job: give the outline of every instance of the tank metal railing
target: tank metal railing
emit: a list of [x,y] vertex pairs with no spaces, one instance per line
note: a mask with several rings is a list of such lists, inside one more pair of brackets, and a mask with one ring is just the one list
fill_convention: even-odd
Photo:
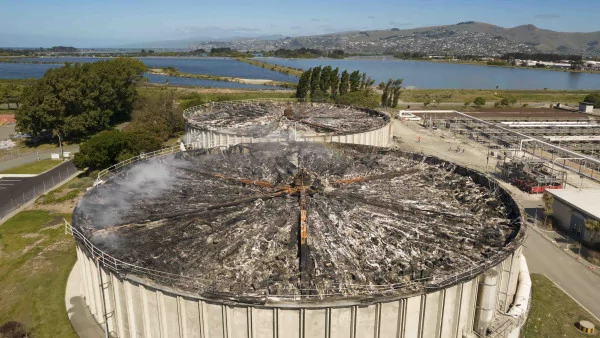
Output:
[[302,99],[296,98],[289,98],[269,98],[247,99],[234,100],[220,101],[210,102],[195,106],[187,108],[183,111],[183,116],[186,118],[191,114],[205,107],[212,107],[217,106],[234,103],[259,103],[274,102],[272,101],[279,102],[313,102]]
[[[314,103],[327,104],[335,106],[340,105],[335,103],[324,101],[315,101],[307,99],[297,98],[268,98],[246,99],[235,100],[219,101],[210,102],[187,108],[183,111],[183,115],[186,119],[192,114],[203,108],[219,106],[235,103],[247,104],[254,103],[282,102],[301,102]],[[361,109],[367,109],[372,111],[376,111],[386,116],[388,115],[384,112],[376,109],[365,108]],[[352,106],[351,107],[360,109],[362,108]]]
[[[101,182],[102,178],[106,176],[111,173],[115,173],[119,172],[124,168],[141,161],[156,157],[160,157],[176,153],[180,151],[180,145],[170,147],[166,148],[147,153],[143,153],[139,155],[118,163],[105,169],[100,171],[98,174],[95,184],[96,185]],[[190,149],[190,146],[186,145],[186,149]]]
[[[288,292],[281,294],[265,294],[263,297],[292,299],[319,298],[347,295],[359,293],[390,293],[400,289],[416,290],[423,289],[434,289],[443,288],[474,277],[491,267],[497,265],[509,256],[509,252],[501,252],[489,258],[456,270],[462,272],[440,279],[430,277],[410,280],[402,283],[375,285],[353,284],[344,283],[323,285],[323,289],[327,289],[327,292],[319,291],[319,288],[305,289],[290,286],[286,290],[285,285],[277,283],[267,285],[266,289],[271,286],[284,287],[277,292]],[[94,245],[82,231],[73,227],[65,219],[65,233],[70,234],[82,244],[92,256],[93,260],[98,258],[104,267],[118,274],[128,273],[139,274],[151,277],[155,277],[172,282],[184,281],[198,285],[198,289],[207,294],[224,295],[233,295],[228,292],[220,292],[216,279],[208,279],[195,276],[187,276],[141,267],[115,258]],[[174,154],[181,151],[181,146],[177,145],[152,152],[139,155],[114,165],[99,172],[95,185],[102,183],[102,179],[113,173],[117,173],[135,163],[153,158]],[[228,283],[223,285],[227,289],[235,289],[235,284]],[[185,145],[186,149],[192,149],[191,145]],[[333,288],[341,291],[331,292]],[[247,286],[239,284],[241,289]]]
[[[256,293],[256,297],[278,298],[289,299],[321,298],[337,296],[346,296],[360,293],[383,294],[392,293],[401,289],[411,290],[434,289],[443,288],[474,277],[491,267],[500,263],[509,255],[505,253],[499,253],[493,257],[475,264],[466,269],[456,269],[462,272],[440,280],[430,277],[410,280],[401,283],[381,284],[369,284],[329,283],[311,288],[298,288],[292,285],[287,286],[274,282],[263,287],[266,290],[276,287],[276,293],[268,294]],[[244,290],[248,285],[223,282],[221,283],[213,279],[194,276],[188,276],[151,269],[125,262],[108,254],[92,243],[82,231],[73,226],[65,219],[65,234],[71,234],[91,255],[93,260],[99,260],[103,267],[120,275],[129,273],[143,276],[152,277],[175,284],[184,285],[188,287],[191,285],[204,294],[233,296],[233,292],[220,290]]]

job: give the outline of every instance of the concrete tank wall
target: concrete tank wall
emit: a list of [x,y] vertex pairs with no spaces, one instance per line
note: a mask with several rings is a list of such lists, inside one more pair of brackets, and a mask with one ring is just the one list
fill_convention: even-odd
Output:
[[[376,300],[366,303],[356,301],[328,302],[305,304],[283,301],[265,305],[242,304],[232,301],[218,302],[153,284],[134,277],[122,276],[102,267],[99,275],[98,266],[87,250],[77,244],[77,263],[82,274],[82,293],[91,312],[99,323],[104,323],[106,317],[110,334],[119,337],[144,337],[261,338],[289,337],[358,338],[368,337],[439,338],[461,338],[472,333],[475,320],[478,289],[481,276],[425,294]],[[521,254],[518,250],[492,269],[498,272],[497,296],[499,300],[512,293],[511,272],[513,268],[519,269],[517,256]],[[507,271],[506,266],[515,266]],[[102,310],[106,306],[106,316]],[[101,287],[105,289],[102,297]]]
[[226,146],[244,143],[279,142],[291,141],[318,142],[329,142],[346,143],[376,146],[388,146],[391,140],[391,123],[380,128],[361,133],[342,135],[314,134],[305,135],[299,134],[291,134],[278,137],[254,137],[231,134],[220,133],[216,131],[211,131],[201,130],[191,125],[186,125],[185,144],[192,144],[194,148],[210,148],[220,146]]

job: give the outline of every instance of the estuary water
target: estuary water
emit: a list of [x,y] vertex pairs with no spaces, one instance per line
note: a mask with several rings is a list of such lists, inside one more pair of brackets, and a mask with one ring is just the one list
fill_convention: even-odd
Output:
[[307,69],[312,67],[330,65],[334,68],[338,66],[341,70],[353,71],[358,70],[365,72],[379,83],[390,78],[395,79],[400,78],[404,79],[403,85],[427,89],[449,88],[456,89],[493,89],[497,86],[501,89],[539,90],[544,88],[562,90],[593,89],[600,89],[600,74],[580,73],[544,70],[512,68],[418,61],[407,61],[395,59],[346,59],[342,60],[332,59],[294,59],[272,58],[255,58],[261,61],[289,67]]
[[[139,60],[151,68],[175,67],[182,72],[198,74],[204,74],[252,79],[266,79],[278,81],[296,82],[298,78],[227,58],[196,58],[158,57],[143,57]],[[0,63],[0,78],[41,78],[48,69],[60,67],[66,62],[77,63],[95,62],[107,58],[77,57],[58,57],[54,58],[32,58],[14,59],[22,63]],[[170,84],[228,88],[257,89],[279,89],[278,87],[258,85],[243,84],[231,82],[174,77],[150,74],[144,74],[151,83],[165,83],[166,79]],[[60,62],[60,64],[37,64],[28,62]]]
[[[459,64],[399,60],[387,58],[377,59],[305,59],[255,58],[261,61],[296,68],[307,69],[312,67],[329,65],[350,71],[359,70],[366,73],[378,82],[399,78],[404,79],[403,85],[419,88],[432,89],[440,88],[491,89],[495,88],[506,89],[538,90],[546,88],[563,90],[600,89],[600,74],[577,73],[558,71],[508,68]],[[296,77],[226,58],[188,57],[143,57],[139,59],[151,68],[174,67],[182,72],[253,79],[265,79],[292,82],[298,81]],[[58,57],[56,58],[40,58],[20,59],[23,63],[0,63],[0,78],[39,78],[49,69],[61,66],[63,64],[40,64],[24,63],[29,61],[76,62],[94,62],[105,58],[79,57]],[[241,84],[232,82],[216,81],[145,74],[151,83],[164,83],[166,79],[170,84],[230,88],[265,89],[279,89],[271,86]]]

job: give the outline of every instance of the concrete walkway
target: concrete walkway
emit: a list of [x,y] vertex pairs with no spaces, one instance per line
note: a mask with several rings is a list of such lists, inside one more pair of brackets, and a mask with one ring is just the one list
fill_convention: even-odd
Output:
[[101,338],[105,337],[104,329],[96,322],[88,308],[85,299],[81,296],[83,293],[82,288],[81,274],[78,263],[75,263],[67,282],[65,296],[65,304],[70,322],[74,330],[79,337],[92,338]]

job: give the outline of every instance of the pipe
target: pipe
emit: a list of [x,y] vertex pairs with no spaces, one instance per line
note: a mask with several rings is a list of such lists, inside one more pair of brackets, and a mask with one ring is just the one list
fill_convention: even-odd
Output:
[[522,152],[523,143],[526,142],[535,141],[535,139],[530,138],[528,139],[524,139],[520,141],[519,153],[520,152]]
[[507,315],[516,318],[522,317],[526,314],[528,307],[531,294],[531,290],[532,284],[527,263],[524,255],[521,253],[520,262],[519,282],[513,304],[509,311],[508,310]]
[[489,270],[483,275],[479,284],[478,292],[476,300],[476,309],[474,331],[481,336],[486,336],[492,325],[496,311],[498,287],[498,272],[494,269]]

